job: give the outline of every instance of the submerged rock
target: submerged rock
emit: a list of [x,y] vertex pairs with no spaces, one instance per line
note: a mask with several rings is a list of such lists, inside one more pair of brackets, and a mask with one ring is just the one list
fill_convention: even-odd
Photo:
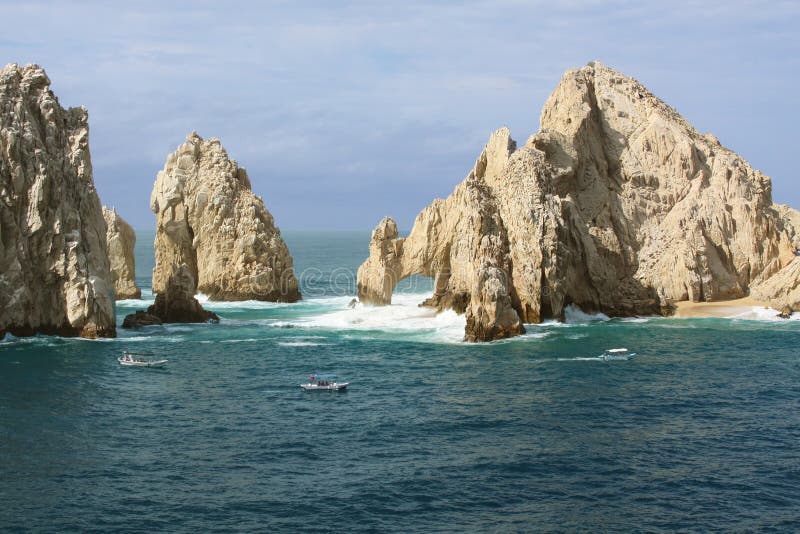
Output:
[[726,300],[752,294],[796,309],[800,298],[800,258],[795,257],[797,211],[772,204],[770,180],[712,136],[698,133],[675,111],[634,80],[596,62],[566,73],[541,112],[540,130],[519,148],[506,127],[494,132],[466,179],[444,200],[437,199],[417,216],[409,237],[399,238],[395,222],[386,217],[371,235],[370,255],[358,271],[358,293],[362,303],[388,304],[397,281],[416,273],[434,278],[434,296],[425,303],[440,309],[451,308],[467,314],[466,341],[485,341],[524,333],[523,323],[536,323],[548,318],[562,319],[566,305],[574,304],[586,311],[621,316],[669,313],[672,301]]
[[7,331],[19,336],[41,333],[89,337],[115,337],[114,293],[106,246],[106,228],[99,199],[93,183],[89,143],[88,112],[83,108],[63,109],[50,88],[50,81],[43,69],[35,64],[22,67],[11,63],[0,72],[0,339]]
[[118,215],[115,209],[110,209],[104,206],[103,213],[107,228],[106,240],[111,272],[114,283],[115,295],[116,300],[131,299],[137,299],[141,297],[141,289],[136,286],[135,279],[135,263],[134,250],[136,239],[135,231],[122,217]]
[[162,323],[161,319],[157,316],[153,315],[141,310],[139,310],[134,313],[126,315],[123,321],[122,328],[137,328],[146,326],[161,325]]

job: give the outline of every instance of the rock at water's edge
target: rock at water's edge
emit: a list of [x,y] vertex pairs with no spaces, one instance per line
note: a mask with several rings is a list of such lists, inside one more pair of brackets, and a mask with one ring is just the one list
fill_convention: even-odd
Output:
[[417,216],[409,237],[398,237],[396,225],[389,217],[379,223],[372,235],[369,257],[358,270],[358,298],[366,304],[389,305],[396,282],[415,273],[434,278],[434,296],[425,303],[441,309],[450,308],[467,314],[466,341],[483,341],[521,334],[523,323],[537,323],[548,318],[562,319],[565,307],[572,303],[585,311],[625,316],[669,313],[671,302],[725,300],[748,295],[796,310],[800,307],[800,258],[795,258],[797,211],[772,204],[770,180],[712,136],[698,133],[675,111],[634,80],[596,62],[566,73],[542,110],[540,130],[519,148],[506,127],[494,132],[466,179],[444,200],[437,199]]
[[212,300],[260,300],[282,302],[294,302],[300,298],[291,255],[263,201],[252,193],[249,178],[245,170],[229,157],[218,139],[205,140],[193,133],[177,151],[169,155],[163,169],[158,174],[151,197],[151,208],[157,217],[156,263],[153,273],[153,292],[158,293],[165,291],[175,265],[185,265],[195,281],[197,289]]
[[157,316],[153,315],[141,310],[139,310],[134,313],[126,315],[123,321],[122,328],[130,329],[131,328],[138,328],[148,326],[161,325],[162,323],[161,319]]
[[122,217],[118,215],[115,209],[110,209],[104,206],[103,213],[107,228],[106,240],[111,272],[114,283],[116,300],[137,299],[141,298],[141,289],[136,286],[135,279],[135,264],[134,249],[136,241],[136,236],[134,230]]
[[196,288],[193,276],[185,264],[175,268],[173,274],[167,282],[166,290],[157,294],[155,303],[148,308],[147,313],[155,316],[165,323],[188,323],[219,322],[219,318],[215,313],[205,310],[195,298]]
[[88,112],[83,108],[63,109],[50,88],[50,81],[43,69],[35,64],[22,67],[11,63],[0,71],[0,235],[0,338],[7,332],[20,336],[39,333],[89,337],[112,337],[116,336],[113,287],[106,247],[106,228],[99,199],[93,183],[89,143]]

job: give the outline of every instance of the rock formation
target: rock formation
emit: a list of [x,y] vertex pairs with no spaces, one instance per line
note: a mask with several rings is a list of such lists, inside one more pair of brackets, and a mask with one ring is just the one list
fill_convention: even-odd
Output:
[[562,317],[565,306],[575,304],[583,310],[617,316],[669,313],[672,300],[713,301],[752,295],[778,305],[800,310],[800,260],[795,256],[797,211],[772,204],[770,180],[710,135],[697,133],[680,115],[636,81],[596,62],[566,73],[542,110],[539,132],[518,148],[505,127],[493,133],[471,172],[446,200],[436,200],[418,215],[408,238],[399,238],[394,220],[384,218],[372,234],[369,257],[358,271],[358,296],[364,303],[389,304],[396,282],[415,273],[435,278],[434,296],[425,304],[467,313],[466,341],[492,340],[524,332],[522,324]]
[[0,238],[0,338],[8,331],[16,335],[30,335],[38,332],[71,336],[98,337],[113,337],[115,333],[113,286],[106,249],[106,228],[99,200],[93,182],[88,137],[88,114],[85,108],[63,109],[50,88],[50,81],[43,69],[35,65],[23,67],[11,64],[0,71]]
[[169,155],[164,169],[158,173],[151,198],[151,209],[157,216],[156,264],[153,274],[153,291],[160,294],[168,288],[167,282],[179,266],[185,265],[198,290],[213,300],[257,300],[293,302],[300,298],[291,255],[262,200],[253,194],[247,172],[230,159],[218,139],[204,140],[193,132],[175,153]]
[[135,265],[134,250],[136,239],[135,233],[131,226],[117,214],[116,210],[103,207],[103,214],[107,228],[106,241],[112,277],[114,283],[115,295],[116,300],[129,299],[137,299],[141,297],[141,290],[135,285]]
[[165,285],[165,289],[159,292],[156,296],[155,303],[147,309],[147,314],[155,316],[167,323],[219,322],[219,318],[215,313],[204,310],[195,297],[196,287],[194,276],[185,264],[181,264],[174,271]]
[[162,325],[161,319],[157,316],[153,315],[141,310],[134,313],[126,315],[123,321],[122,328],[138,328],[146,326]]

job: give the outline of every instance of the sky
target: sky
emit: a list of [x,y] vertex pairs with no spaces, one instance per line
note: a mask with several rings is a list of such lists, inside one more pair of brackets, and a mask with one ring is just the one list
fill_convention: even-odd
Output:
[[519,1],[515,0],[442,2],[306,1],[242,2],[204,1],[53,2],[0,0],[0,63],[37,63],[45,68],[62,105],[88,107],[94,179],[102,202],[113,207],[137,229],[153,229],[156,217],[149,211],[149,197],[157,172],[190,131],[220,139],[231,157],[247,168],[253,187],[283,230],[371,230],[385,214],[395,218],[401,228],[410,228],[417,213],[436,197],[446,197],[468,173],[492,131],[506,124],[520,144],[537,131],[540,109],[564,72],[596,59],[636,79],[686,117],[699,131],[711,133],[773,179],[773,200],[800,207],[800,185],[796,179],[797,89],[800,85],[800,1]]

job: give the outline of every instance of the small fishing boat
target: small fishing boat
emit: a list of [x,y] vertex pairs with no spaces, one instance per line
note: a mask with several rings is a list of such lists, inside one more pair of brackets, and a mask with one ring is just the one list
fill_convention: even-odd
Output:
[[604,361],[623,360],[628,360],[634,357],[637,354],[632,352],[625,348],[618,348],[614,349],[607,349],[599,358]]
[[335,374],[326,374],[314,373],[309,376],[309,382],[304,384],[300,384],[301,388],[306,391],[345,391],[349,383],[345,382],[339,382]]
[[124,351],[121,357],[117,358],[119,363],[124,366],[143,367],[162,367],[169,361],[165,359],[151,359],[154,355],[152,354],[136,353]]

